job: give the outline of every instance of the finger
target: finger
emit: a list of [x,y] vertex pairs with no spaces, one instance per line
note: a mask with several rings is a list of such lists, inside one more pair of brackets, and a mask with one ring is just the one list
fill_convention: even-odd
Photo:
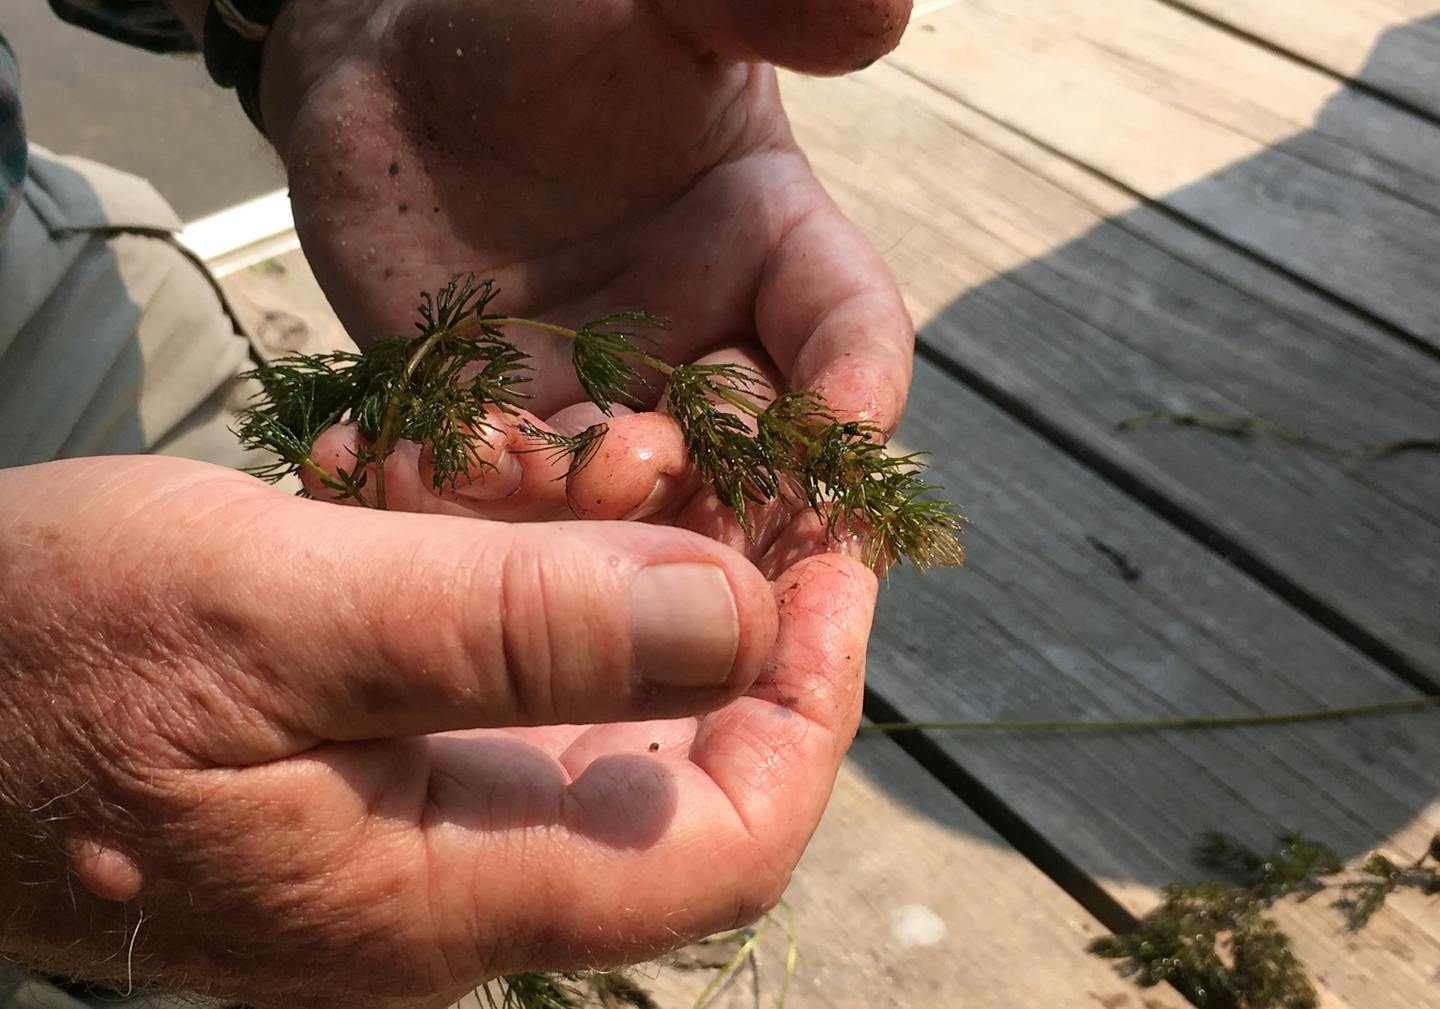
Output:
[[524,452],[518,455],[511,450],[512,441],[521,442],[526,440],[499,410],[487,411],[483,423],[469,429],[468,451],[473,454],[466,472],[457,475],[452,484],[444,480],[437,480],[437,461],[433,446],[424,445],[419,454],[417,471],[423,485],[432,489],[437,495],[480,507],[513,497],[521,488],[526,476],[526,468],[522,462]]
[[[518,428],[523,421],[544,428],[538,420],[523,411],[512,417],[495,412],[488,415],[485,427],[475,432],[471,445],[475,458],[471,467],[451,486],[436,488],[434,452],[410,442],[399,442],[385,463],[386,510],[416,513],[490,518],[507,521],[543,521],[570,516],[564,493],[564,477],[569,463],[543,444],[528,437]],[[317,466],[331,474],[355,472],[359,455],[370,445],[354,424],[333,425],[318,437],[310,454]],[[330,487],[317,471],[307,468],[300,474],[306,490],[317,500],[354,505],[362,503]],[[365,468],[362,492],[365,502],[373,503],[377,494],[374,467]]]
[[566,490],[570,508],[578,518],[635,520],[667,516],[695,494],[701,483],[689,459],[685,441],[675,420],[661,413],[639,413],[615,418],[607,422],[607,432],[590,460],[569,477]]
[[[576,516],[587,518],[668,520],[693,507],[696,517],[695,530],[750,554],[755,547],[728,509],[709,507],[700,500],[713,495],[702,491],[704,480],[691,459],[681,428],[668,414],[668,406],[663,397],[656,413],[638,414],[614,421],[593,462],[569,478],[569,499]],[[760,409],[770,403],[781,380],[759,344],[749,342],[720,348],[697,359],[696,364],[732,364],[747,368],[759,377],[747,393]],[[742,417],[753,431],[754,419],[733,404],[721,401],[715,403],[717,411]],[[757,504],[757,514],[766,509]]]
[[615,418],[633,415],[635,410],[620,404],[611,404],[611,410],[608,414],[593,403],[587,401],[574,404],[563,409],[548,417],[545,422],[551,430],[566,436],[575,436],[598,424],[610,424]]
[[525,429],[544,431],[551,430],[530,413],[521,410],[510,416],[493,410],[487,416],[489,427],[474,444],[478,462],[452,485],[443,485],[437,490],[433,454],[427,450],[421,453],[419,471],[420,481],[440,499],[459,504],[471,515],[508,522],[547,521],[571,517],[565,498],[565,476],[571,463],[568,456],[543,440],[531,435]]
[[660,10],[698,46],[742,60],[771,62],[808,73],[841,74],[866,66],[893,49],[899,42],[911,14],[912,0],[658,0]]
[[914,340],[914,326],[889,269],[871,244],[814,183],[815,192],[766,264],[755,308],[760,339],[791,387],[816,390],[842,419],[866,420],[889,434],[898,423],[910,386]]
[[734,511],[720,501],[712,491],[706,490],[694,496],[675,516],[674,526],[692,531],[732,549],[753,560],[766,554],[775,540],[788,526],[799,509],[806,507],[802,501],[792,500],[787,494],[765,502],[746,502],[746,523],[742,525]]
[[749,686],[774,638],[776,616],[766,580],[743,558],[692,533],[654,526],[608,523],[501,524],[436,516],[422,519],[361,509],[340,510],[281,498],[259,541],[236,534],[187,573],[193,598],[208,600],[203,618],[223,647],[216,661],[224,687],[264,717],[204,726],[192,745],[221,762],[253,762],[326,740],[387,738],[471,728],[657,719],[707,711]]
[[878,584],[874,574],[854,560],[834,553],[805,559],[779,577],[774,587],[780,618],[780,632],[764,673],[744,698],[704,720],[690,755],[728,796],[752,836],[776,853],[798,856],[822,814],[835,775],[858,726],[862,707],[865,658]]

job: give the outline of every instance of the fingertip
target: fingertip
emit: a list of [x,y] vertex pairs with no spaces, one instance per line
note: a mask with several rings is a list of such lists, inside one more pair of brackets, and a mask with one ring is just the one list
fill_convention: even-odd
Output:
[[[310,459],[320,470],[332,475],[355,470],[360,452],[369,445],[355,424],[336,424],[327,429],[317,437],[311,448]],[[315,500],[352,505],[356,502],[328,484],[317,469],[305,465],[299,472],[304,490]]]
[[859,421],[873,426],[888,436],[893,433],[903,415],[909,384],[908,357],[903,368],[898,362],[846,353],[821,368],[806,386],[816,392],[841,421]]
[[895,48],[902,37],[912,10],[912,0],[727,0],[734,29],[744,47],[765,60],[802,72],[825,75],[842,74],[866,67]]
[[869,65],[898,47],[911,14],[912,0],[758,0],[733,0],[742,31],[772,62],[803,72],[824,75],[845,74]]
[[727,563],[726,572],[739,616],[740,635],[730,681],[737,694],[746,690],[759,678],[778,638],[780,623],[780,609],[770,581],[761,571],[738,554],[726,550],[732,559]]
[[615,417],[607,422],[608,431],[588,463],[568,478],[566,491],[571,510],[578,517],[591,520],[641,520],[672,512],[693,494],[697,486],[681,431],[673,418],[657,413],[641,413]]

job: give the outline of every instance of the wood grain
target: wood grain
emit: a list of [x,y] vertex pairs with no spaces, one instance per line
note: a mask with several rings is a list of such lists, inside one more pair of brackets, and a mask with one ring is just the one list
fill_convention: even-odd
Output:
[[[873,687],[909,719],[1100,719],[1295,710],[1407,695],[1394,679],[1236,572],[1221,559],[1166,525],[983,400],[922,364],[903,436],[914,447],[963,446],[935,458],[933,473],[974,517],[968,568],[953,576],[896,575],[885,594],[870,666]],[[1223,732],[930,734],[938,746],[1120,903],[1138,915],[1156,904],[1158,886],[1198,876],[1187,854],[1201,831],[1222,828],[1262,847],[1283,829],[1302,829],[1354,858],[1379,845],[1414,858],[1440,827],[1440,718],[1433,714],[1316,726]],[[1430,902],[1390,909],[1357,939],[1345,935],[1337,913],[1320,900],[1284,911],[1285,924],[1334,1005],[1366,1009],[1410,1009],[1440,1000],[1440,920]],[[1126,557],[1139,577],[1125,578],[1110,554]]]
[[893,64],[1117,181],[1145,198],[1154,199],[1434,347],[1440,349],[1440,286],[1433,281],[1440,256],[1440,129],[1381,100],[1343,87],[1332,78],[1152,0],[1004,0],[969,0],[938,13],[918,27],[893,59]]
[[1317,16],[1314,0],[1182,0],[1184,5],[1352,80],[1357,80],[1435,115],[1440,115],[1440,95],[1435,86],[1440,69],[1440,5],[1431,0],[1371,0],[1326,4],[1322,16]]
[[[843,208],[868,230],[898,273],[925,345],[1110,464],[1348,619],[1388,643],[1420,674],[1440,682],[1440,457],[1419,452],[1387,459],[1365,458],[1361,446],[1440,431],[1440,364],[1283,276],[1132,200],[1128,195],[883,64],[857,79],[827,82],[787,79],[786,92],[802,142]],[[1245,439],[1162,425],[1117,432],[1117,421],[1154,411],[1257,416],[1335,447],[1327,452],[1266,435]],[[868,144],[853,144],[855,122],[864,122]]]
[[[859,740],[840,776],[832,802],[786,894],[797,928],[798,964],[786,1005],[798,1009],[899,1009],[962,1003],[968,1009],[1012,1009],[1017,1006],[1085,1006],[1181,1009],[1187,1004],[1167,987],[1140,993],[1105,963],[1083,952],[1087,942],[1104,931],[1077,905],[888,740],[872,736]],[[752,963],[709,1003],[716,1009],[767,1009],[775,1005],[784,976],[787,947],[784,911],[777,911]],[[635,969],[634,978],[655,995],[662,1009],[688,1009],[716,975],[716,970],[695,969],[698,950]],[[702,954],[710,962],[723,962],[736,947],[733,943]],[[473,998],[460,1005],[477,1009]]]

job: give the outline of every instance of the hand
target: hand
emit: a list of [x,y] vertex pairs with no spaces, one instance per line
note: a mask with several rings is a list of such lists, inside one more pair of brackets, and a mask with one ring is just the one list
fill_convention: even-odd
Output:
[[[229,471],[169,459],[89,459],[0,472],[0,858],[0,947],[58,973],[235,994],[260,1005],[444,1006],[476,983],[506,971],[587,967],[632,960],[752,918],[775,902],[818,817],[859,714],[860,678],[876,582],[860,565],[837,555],[802,560],[773,587],[735,553],[688,532],[638,524],[578,523],[520,526],[349,509],[296,500]],[[563,729],[555,725],[613,720],[629,724]]]
[[[903,31],[910,0],[386,0],[292,0],[267,44],[263,83],[267,125],[288,167],[298,229],[316,273],[350,332],[362,342],[411,330],[417,293],[462,272],[499,280],[497,309],[571,325],[620,308],[641,308],[675,320],[658,349],[674,363],[726,349],[771,370],[779,386],[817,388],[837,411],[889,430],[897,421],[910,384],[912,325],[884,262],[824,193],[789,133],[769,59],[816,72],[845,72],[891,49]],[[674,429],[649,417],[613,425],[611,447],[629,446],[617,462],[635,493],[603,495],[597,517],[655,515],[675,503],[650,499],[689,484],[673,465]],[[513,332],[537,358],[534,413],[572,432],[599,418],[581,402],[564,341]],[[480,512],[498,517],[555,515],[547,477],[528,481],[538,498],[510,500],[533,456],[463,503],[504,503]]]

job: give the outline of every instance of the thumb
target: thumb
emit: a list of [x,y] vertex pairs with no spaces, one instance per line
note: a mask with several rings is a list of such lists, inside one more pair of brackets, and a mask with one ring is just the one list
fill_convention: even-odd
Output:
[[656,0],[667,18],[698,45],[740,59],[770,62],[795,70],[817,74],[844,74],[868,65],[897,47],[910,17],[913,0]]
[[[695,534],[656,526],[593,522],[506,525],[473,519],[383,513],[286,498],[266,508],[263,539],[211,530],[199,538],[206,556],[194,557],[194,531],[186,544],[189,598],[203,601],[201,640],[224,643],[220,672],[229,695],[245,697],[262,717],[253,733],[230,720],[218,736],[214,725],[201,729],[208,757],[226,764],[273,759],[323,741],[409,736],[465,728],[644,720],[695,714],[720,706],[749,687],[774,643],[778,619],[771,589],[761,573],[738,554]],[[255,529],[255,522],[235,521],[233,504],[214,513],[227,527]]]

